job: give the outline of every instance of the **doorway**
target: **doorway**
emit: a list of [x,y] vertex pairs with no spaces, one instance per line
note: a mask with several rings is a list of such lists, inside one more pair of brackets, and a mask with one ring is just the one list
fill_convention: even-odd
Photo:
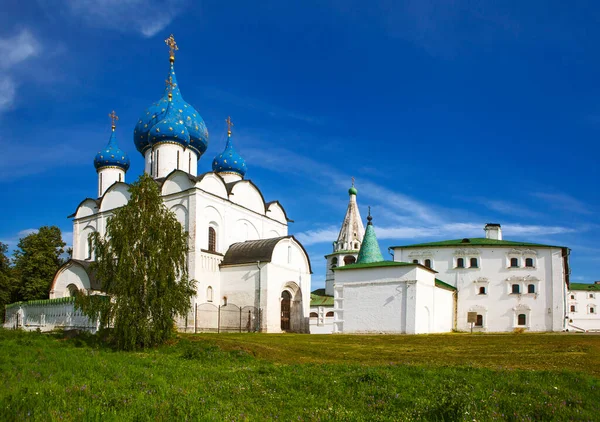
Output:
[[281,331],[290,331],[290,320],[291,300],[292,296],[287,290],[283,290],[281,297]]

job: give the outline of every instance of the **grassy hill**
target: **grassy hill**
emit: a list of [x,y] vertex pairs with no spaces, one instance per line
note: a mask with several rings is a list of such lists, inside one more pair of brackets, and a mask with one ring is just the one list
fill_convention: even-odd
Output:
[[66,339],[61,336],[0,330],[0,420],[273,420],[591,420],[597,420],[600,413],[600,336],[543,334],[499,335],[358,336],[263,335],[258,334],[180,335],[169,345],[142,353],[115,352],[88,336]]

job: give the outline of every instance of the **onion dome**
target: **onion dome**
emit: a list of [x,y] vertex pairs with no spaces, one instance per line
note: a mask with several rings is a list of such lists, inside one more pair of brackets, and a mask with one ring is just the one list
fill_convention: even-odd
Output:
[[234,148],[231,138],[231,126],[234,126],[229,116],[226,121],[228,125],[228,139],[224,151],[215,157],[212,164],[213,171],[219,173],[235,173],[239,175],[243,178],[247,170],[247,167],[245,161]]
[[364,237],[360,248],[356,264],[380,262],[384,261],[383,257],[381,253],[372,222],[372,217],[370,213],[370,206],[369,209],[369,214],[367,218],[368,222]]
[[172,101],[169,100],[164,118],[154,125],[148,133],[148,138],[151,145],[156,145],[162,143],[176,143],[181,145],[184,147],[188,147],[190,143],[190,135],[182,119],[176,115]]
[[115,167],[120,168],[126,172],[130,166],[130,160],[127,154],[119,148],[116,138],[115,129],[116,128],[115,121],[119,119],[113,111],[109,116],[113,120],[111,136],[108,143],[105,148],[97,153],[94,160],[94,165],[97,171],[103,168],[110,167]]
[[189,137],[188,147],[195,151],[198,159],[207,150],[209,135],[204,121],[198,112],[189,104],[183,98],[176,77],[174,66],[174,51],[178,49],[172,36],[165,41],[170,48],[170,67],[168,79],[172,85],[170,88],[168,85],[162,97],[145,110],[141,117],[139,118],[134,130],[134,143],[138,151],[143,154],[147,148],[151,147],[153,143],[150,137],[150,130],[158,123],[165,119],[169,105],[168,93],[172,93],[171,112],[175,121],[181,121],[187,130]]

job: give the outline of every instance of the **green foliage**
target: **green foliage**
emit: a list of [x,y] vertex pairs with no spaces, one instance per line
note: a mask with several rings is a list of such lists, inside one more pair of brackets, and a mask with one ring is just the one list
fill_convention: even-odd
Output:
[[0,321],[3,321],[4,317],[4,311],[5,305],[12,303],[16,298],[16,294],[18,287],[17,278],[14,276],[14,272],[10,265],[10,260],[6,254],[8,250],[8,246],[0,241]]
[[63,242],[60,229],[55,226],[43,226],[39,230],[20,239],[14,254],[14,270],[19,281],[18,300],[26,300],[47,299],[55,273],[64,262],[61,256],[64,252],[65,242]]
[[90,317],[99,318],[101,327],[112,327],[112,335],[118,349],[129,350],[155,346],[168,340],[172,334],[174,317],[189,312],[191,298],[195,292],[193,281],[189,280],[187,270],[188,236],[174,215],[164,206],[157,183],[145,173],[130,188],[131,197],[128,203],[115,211],[113,216],[108,220],[105,238],[96,233],[91,234],[92,245],[96,261],[91,267],[105,292],[112,300],[104,300],[98,296],[78,295],[76,303]]
[[[266,335],[253,334],[185,335],[166,345],[141,352],[116,352],[96,342],[95,337],[86,334],[68,339],[63,336],[0,330],[0,420],[61,420],[68,421],[91,420],[114,421],[145,420],[289,420],[458,421],[597,420],[600,379],[589,375],[586,368],[578,372],[565,369],[561,355],[554,350],[543,352],[548,339],[557,338],[565,345],[572,341],[585,341],[588,347],[586,354],[595,354],[600,340],[599,336],[532,336],[524,334],[516,339],[529,341],[522,347],[515,343],[502,351],[509,356],[501,363],[529,353],[531,344],[539,344],[540,370],[508,370],[495,367],[481,368],[452,364],[441,366],[426,362],[415,365],[404,365],[397,361],[369,363],[381,353],[392,353],[397,344],[386,342],[391,336],[378,336],[382,346],[360,354],[360,359],[353,363],[344,357],[356,353],[349,343],[337,349],[338,336]],[[281,351],[278,345],[284,338],[286,346],[306,349],[309,355],[316,356],[325,349],[337,353],[337,359],[326,363],[302,363],[296,357],[289,363],[256,357],[238,350],[249,346],[255,352],[257,339]],[[430,354],[442,355],[442,361],[453,362],[451,350],[437,350],[437,337],[423,336],[395,336],[410,344],[429,344]],[[494,336],[486,336],[488,346],[478,345],[480,351],[496,354]],[[445,336],[448,346],[461,343],[466,336]],[[225,350],[220,343],[235,345],[238,349]],[[353,336],[355,343],[361,343],[363,336]],[[507,340],[517,336],[506,335]]]

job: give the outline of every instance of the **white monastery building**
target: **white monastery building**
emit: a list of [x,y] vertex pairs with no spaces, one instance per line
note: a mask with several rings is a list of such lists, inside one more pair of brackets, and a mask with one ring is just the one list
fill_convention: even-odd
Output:
[[[232,304],[260,309],[261,315],[250,323],[266,333],[286,331],[308,332],[311,268],[309,257],[301,244],[288,233],[288,216],[279,201],[266,202],[258,187],[245,176],[247,169],[245,161],[234,149],[229,118],[226,149],[212,160],[212,172],[197,174],[198,162],[208,147],[208,130],[198,112],[183,99],[174,68],[176,45],[172,36],[166,41],[170,48],[170,66],[166,88],[162,97],[141,114],[133,132],[135,147],[144,158],[146,173],[152,176],[161,189],[164,203],[175,215],[189,236],[189,277],[198,281],[193,305],[213,304],[222,308]],[[78,289],[92,293],[101,292],[102,288],[88,268],[94,258],[88,239],[91,232],[105,233],[107,221],[115,210],[129,202],[129,193],[125,178],[130,163],[126,153],[117,146],[114,111],[110,116],[113,120],[112,132],[108,145],[96,155],[94,162],[98,175],[97,197],[83,199],[73,216],[73,257],[55,275],[49,298],[69,297]]]
[[370,216],[366,231],[362,232],[362,224],[356,200],[358,190],[353,186],[349,189],[350,200],[337,241],[333,243],[333,252],[326,256],[326,288],[311,292],[310,325],[312,333],[431,333],[452,331],[507,332],[522,329],[529,331],[600,331],[600,281],[593,285],[569,283],[569,248],[562,246],[504,240],[500,224],[488,224],[484,227],[485,237],[460,239],[390,247],[393,261],[383,261]]

